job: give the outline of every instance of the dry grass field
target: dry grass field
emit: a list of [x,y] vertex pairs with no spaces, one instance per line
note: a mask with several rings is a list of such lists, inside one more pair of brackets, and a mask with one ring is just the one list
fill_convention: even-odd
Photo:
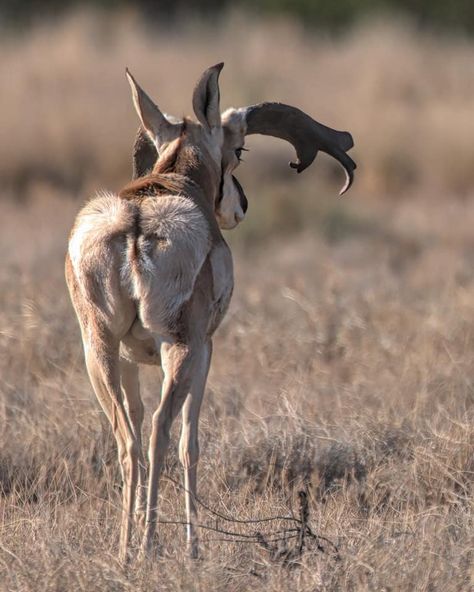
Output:
[[[4,75],[0,80],[0,181],[0,394],[0,591],[227,591],[466,591],[474,589],[474,355],[474,42],[465,40],[438,39],[398,24],[368,23],[340,39],[322,38],[285,22],[253,23],[235,14],[219,26],[188,22],[179,30],[146,30],[130,13],[111,20],[95,15],[76,15],[63,22],[39,26],[21,37],[4,35],[0,43]],[[192,563],[183,556],[184,526],[163,523],[160,528],[161,557],[122,570],[116,559],[120,500],[120,478],[112,434],[96,403],[84,369],[79,331],[63,280],[63,261],[68,231],[82,200],[98,188],[118,189],[130,176],[130,143],[137,125],[123,73],[126,64],[166,112],[189,113],[191,87],[203,68],[222,59],[226,62],[221,84],[223,107],[274,99],[300,106],[328,125],[353,131],[358,174],[348,198],[336,198],[343,174],[324,156],[300,177],[285,166],[292,149],[268,139],[249,138],[250,151],[239,175],[250,201],[248,218],[229,238],[234,248],[236,286],[231,309],[216,338],[213,363],[201,420],[200,498],[218,513],[243,519],[298,515],[299,491],[308,492],[310,529],[334,543],[308,541],[303,555],[286,564],[256,542],[232,542],[224,534],[202,529],[202,560]],[[172,445],[161,495],[161,519],[174,522],[185,519],[176,444]],[[284,521],[254,524],[229,523],[201,509],[201,524],[244,534],[267,533],[289,527]],[[159,370],[146,369],[141,378],[148,410],[158,403],[160,384]]]

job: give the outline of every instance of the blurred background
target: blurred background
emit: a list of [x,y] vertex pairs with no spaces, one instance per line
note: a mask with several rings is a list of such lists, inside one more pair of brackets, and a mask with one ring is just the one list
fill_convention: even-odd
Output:
[[[1,196],[21,201],[43,192],[81,198],[100,186],[116,189],[129,178],[131,142],[137,122],[123,73],[127,65],[164,110],[179,115],[190,112],[190,93],[202,69],[222,59],[226,64],[221,83],[223,108],[273,100],[295,104],[323,122],[339,129],[350,129],[357,143],[353,155],[360,164],[351,201],[383,200],[423,194],[446,200],[467,198],[472,191],[474,176],[472,160],[474,73],[474,5],[466,0],[443,2],[375,0],[308,1],[266,0],[231,2],[208,0],[201,2],[26,1],[21,3],[1,0],[0,13],[2,69],[0,126],[3,140],[0,147]],[[249,185],[250,198],[257,178],[251,211],[269,207],[275,223],[293,228],[310,221],[305,198],[284,197],[291,193],[310,194],[310,200],[339,184],[339,170],[324,156],[298,181],[285,164],[292,155],[291,147],[276,142],[249,138],[250,147],[256,146],[240,174]],[[290,191],[278,189],[287,182],[292,183]],[[267,203],[265,193],[274,193],[278,194]],[[250,224],[241,233],[250,233]]]
[[[297,106],[324,124],[352,132],[356,145],[350,154],[358,164],[354,185],[343,199],[337,195],[343,181],[343,171],[324,153],[300,176],[287,166],[294,155],[292,147],[274,139],[251,136],[238,175],[250,202],[245,222],[224,237],[233,245],[236,285],[231,309],[218,333],[201,426],[201,494],[210,505],[243,516],[286,512],[293,491],[308,486],[318,527],[343,549],[343,562],[336,564],[326,555],[310,556],[307,571],[293,571],[291,586],[257,554],[229,544],[220,545],[213,566],[202,564],[213,582],[201,589],[248,590],[257,582],[251,569],[263,570],[267,590],[473,590],[472,509],[474,429],[474,2],[470,0],[272,0],[134,1],[0,0],[0,352],[0,511],[8,523],[2,541],[23,563],[8,570],[0,589],[44,590],[73,589],[129,590],[118,567],[113,562],[118,513],[102,499],[118,498],[118,473],[113,440],[98,411],[85,372],[79,331],[64,284],[63,264],[69,230],[83,201],[100,189],[119,190],[131,177],[131,147],[138,123],[124,73],[126,65],[165,113],[191,114],[191,91],[202,70],[222,60],[226,64],[220,79],[222,109],[271,100]],[[166,543],[180,568],[148,570],[133,589],[191,589],[195,573],[179,564],[182,533],[165,528]],[[146,404],[156,406],[159,380],[148,370],[142,374]],[[176,490],[168,484],[162,491],[167,514],[182,516]],[[179,464],[173,448],[167,470],[179,479]]]
[[[130,143],[136,123],[122,72],[127,64],[164,110],[180,114],[190,111],[190,91],[201,70],[220,59],[227,63],[222,82],[223,106],[247,104],[269,99],[295,104],[334,128],[350,128],[356,140],[355,156],[360,162],[355,193],[365,198],[399,196],[427,191],[435,196],[466,197],[473,185],[474,172],[469,152],[474,124],[472,116],[474,5],[466,0],[450,2],[397,2],[393,0],[290,1],[284,0],[176,2],[127,1],[68,2],[27,0],[21,3],[2,0],[0,7],[1,44],[4,74],[0,88],[2,96],[0,174],[3,194],[23,199],[44,189],[80,197],[96,186],[117,187],[128,178]],[[286,179],[290,173],[283,165],[291,149],[267,141],[248,160],[250,170],[242,175]],[[334,165],[324,162],[306,175],[305,185],[319,184],[328,179]],[[269,186],[267,182],[259,184],[259,192]],[[267,204],[273,211],[279,205]]]
[[1,200],[10,199],[16,204],[36,198],[82,199],[98,188],[118,189],[130,176],[130,147],[137,122],[123,73],[127,65],[164,111],[180,115],[190,113],[191,88],[202,70],[220,59],[227,63],[221,80],[223,108],[273,100],[294,104],[333,128],[351,130],[357,143],[352,155],[360,164],[349,202],[323,201],[335,192],[341,176],[334,163],[324,156],[298,180],[285,164],[293,156],[291,147],[270,139],[248,138],[252,151],[240,173],[251,199],[251,215],[233,239],[241,242],[266,240],[269,233],[294,232],[310,225],[331,236],[358,230],[381,207],[396,208],[403,199],[425,198],[449,203],[470,198],[474,179],[472,160],[474,73],[474,5],[466,0],[447,2],[396,2],[391,0],[291,1],[286,0],[177,2],[98,2],[4,1],[0,3],[1,51],[4,75],[0,81],[2,141],[0,145]]

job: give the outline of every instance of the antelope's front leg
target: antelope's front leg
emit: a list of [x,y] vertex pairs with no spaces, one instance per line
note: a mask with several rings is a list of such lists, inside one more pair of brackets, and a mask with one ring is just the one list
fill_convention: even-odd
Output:
[[167,344],[162,345],[161,351],[162,365],[164,373],[164,378],[160,405],[153,415],[152,422],[152,430],[149,447],[150,472],[149,476],[145,530],[142,546],[142,553],[147,554],[152,550],[153,538],[156,530],[158,493],[159,480],[170,439],[170,430],[172,423],[181,409],[189,391],[195,358],[195,349],[185,344]]
[[210,364],[212,349],[212,342],[208,341],[203,347],[198,357],[192,379],[190,390],[183,407],[182,416],[182,428],[179,446],[179,457],[184,469],[185,495],[187,526],[187,541],[188,551],[192,559],[198,557],[198,536],[196,531],[197,517],[196,495],[197,483],[197,466],[199,458],[198,429],[199,415]]

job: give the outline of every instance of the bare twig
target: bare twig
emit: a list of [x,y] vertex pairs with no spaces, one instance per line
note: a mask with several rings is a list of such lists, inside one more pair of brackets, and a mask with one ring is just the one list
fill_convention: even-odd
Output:
[[[258,544],[269,553],[272,561],[280,562],[287,567],[294,567],[298,565],[297,559],[303,554],[307,537],[316,543],[316,549],[323,554],[327,552],[321,541],[331,546],[337,560],[341,559],[337,545],[328,538],[313,532],[309,524],[310,512],[307,492],[302,490],[298,493],[299,499],[299,518],[295,516],[274,516],[259,518],[241,519],[215,511],[194,495],[195,501],[208,513],[218,519],[238,524],[247,525],[280,521],[293,522],[293,527],[275,530],[265,533],[258,531],[251,533],[244,533],[220,528],[217,519],[215,526],[207,524],[195,524],[198,528],[218,533],[226,536],[207,540],[210,542],[220,542]],[[156,523],[163,524],[186,526],[190,525],[187,521],[179,520],[166,520],[158,519]],[[180,489],[186,491],[185,486],[166,474],[167,479]],[[294,547],[288,547],[288,542],[296,538]],[[91,496],[110,504],[111,502],[98,496]]]
[[[208,506],[200,499],[196,496],[193,496],[196,502],[208,512],[213,515],[225,521],[246,524],[269,522],[278,520],[295,522],[300,523],[300,520],[292,516],[279,516],[279,515],[257,519],[239,519],[232,516],[227,516],[214,510]],[[184,491],[190,493],[181,483],[167,475],[163,476]]]
[[[264,534],[259,531],[252,534],[244,534],[220,529],[216,520],[216,527],[204,525],[196,525],[202,528],[230,536],[235,537],[234,539],[219,539],[226,542],[257,543],[269,552],[273,561],[283,561],[284,565],[293,567],[297,564],[296,559],[302,556],[305,546],[305,537],[308,537],[316,543],[317,550],[322,553],[326,553],[326,549],[319,541],[323,541],[331,546],[337,560],[340,560],[339,550],[336,544],[326,537],[314,533],[309,525],[310,514],[307,491],[300,490],[299,495],[299,518],[292,516],[275,516],[256,519],[240,519],[229,515],[225,515],[212,509],[195,495],[194,500],[210,514],[225,521],[240,524],[253,524],[276,521],[289,521],[295,524],[295,528],[285,529]],[[185,491],[186,487],[168,475],[164,476],[176,486]],[[297,544],[292,548],[288,548],[287,541],[297,537]],[[171,521],[158,521],[162,523],[171,523]],[[277,536],[283,534],[282,538]],[[180,524],[187,524],[185,521]]]

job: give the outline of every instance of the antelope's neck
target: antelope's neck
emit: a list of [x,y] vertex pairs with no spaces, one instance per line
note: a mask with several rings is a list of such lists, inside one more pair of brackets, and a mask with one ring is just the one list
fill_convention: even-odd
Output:
[[193,162],[187,163],[180,171],[179,162],[176,171],[177,173],[182,175],[200,188],[213,212],[214,206],[220,190],[221,178],[221,171],[218,165],[204,154],[198,154]]

